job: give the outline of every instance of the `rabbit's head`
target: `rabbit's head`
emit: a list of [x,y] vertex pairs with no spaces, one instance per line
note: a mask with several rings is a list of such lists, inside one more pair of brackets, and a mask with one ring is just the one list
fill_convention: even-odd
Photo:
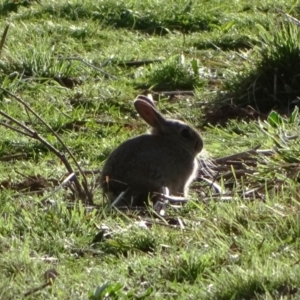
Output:
[[152,135],[156,135],[163,136],[168,140],[173,142],[177,145],[183,148],[188,152],[194,157],[203,150],[203,141],[199,133],[193,128],[187,124],[178,120],[167,119],[160,113],[156,110],[154,102],[149,98],[145,96],[139,95],[136,99],[134,103],[135,108],[139,114],[151,127],[150,131]]

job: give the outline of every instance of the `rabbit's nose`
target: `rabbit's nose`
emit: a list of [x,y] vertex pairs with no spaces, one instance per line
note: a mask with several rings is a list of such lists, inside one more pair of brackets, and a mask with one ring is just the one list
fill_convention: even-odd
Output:
[[200,141],[196,141],[195,148],[196,153],[202,152],[201,151],[203,148],[203,144],[202,140],[198,140]]

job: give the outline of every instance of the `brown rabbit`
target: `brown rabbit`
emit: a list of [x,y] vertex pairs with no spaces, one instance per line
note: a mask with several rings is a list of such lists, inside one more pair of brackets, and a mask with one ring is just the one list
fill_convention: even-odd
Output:
[[115,149],[108,158],[104,166],[100,179],[102,189],[107,195],[111,204],[124,191],[121,201],[118,201],[117,205],[141,206],[146,204],[149,198],[155,202],[158,198],[154,195],[163,193],[163,187],[167,187],[171,196],[187,196],[188,186],[195,177],[198,167],[196,156],[203,149],[203,141],[197,130],[182,122],[165,118],[156,109],[152,100],[145,96],[138,96],[134,103],[135,108],[141,117],[152,127],[150,133],[141,135],[130,139],[124,142]]

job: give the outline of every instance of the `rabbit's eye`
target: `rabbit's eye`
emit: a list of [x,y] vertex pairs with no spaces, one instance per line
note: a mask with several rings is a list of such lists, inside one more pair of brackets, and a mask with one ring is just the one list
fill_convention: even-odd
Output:
[[189,138],[191,135],[190,136],[190,131],[188,129],[184,129],[181,131],[181,135],[185,138]]

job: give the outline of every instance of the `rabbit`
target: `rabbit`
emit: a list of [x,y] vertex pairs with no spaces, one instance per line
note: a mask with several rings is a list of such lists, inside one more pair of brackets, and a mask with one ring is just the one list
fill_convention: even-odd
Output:
[[134,102],[135,109],[139,114],[151,127],[150,133],[145,134],[129,139],[118,146],[110,155],[104,165],[100,178],[100,184],[111,205],[121,193],[124,192],[121,199],[117,202],[116,206],[124,205],[131,206],[144,206],[148,204],[150,199],[155,203],[159,199],[157,195],[162,193],[164,187],[167,187],[170,195],[175,196],[187,197],[188,187],[197,174],[198,164],[196,157],[199,152],[203,149],[203,141],[198,131],[185,123],[178,120],[166,119],[156,108],[154,103],[149,97],[139,95]]

